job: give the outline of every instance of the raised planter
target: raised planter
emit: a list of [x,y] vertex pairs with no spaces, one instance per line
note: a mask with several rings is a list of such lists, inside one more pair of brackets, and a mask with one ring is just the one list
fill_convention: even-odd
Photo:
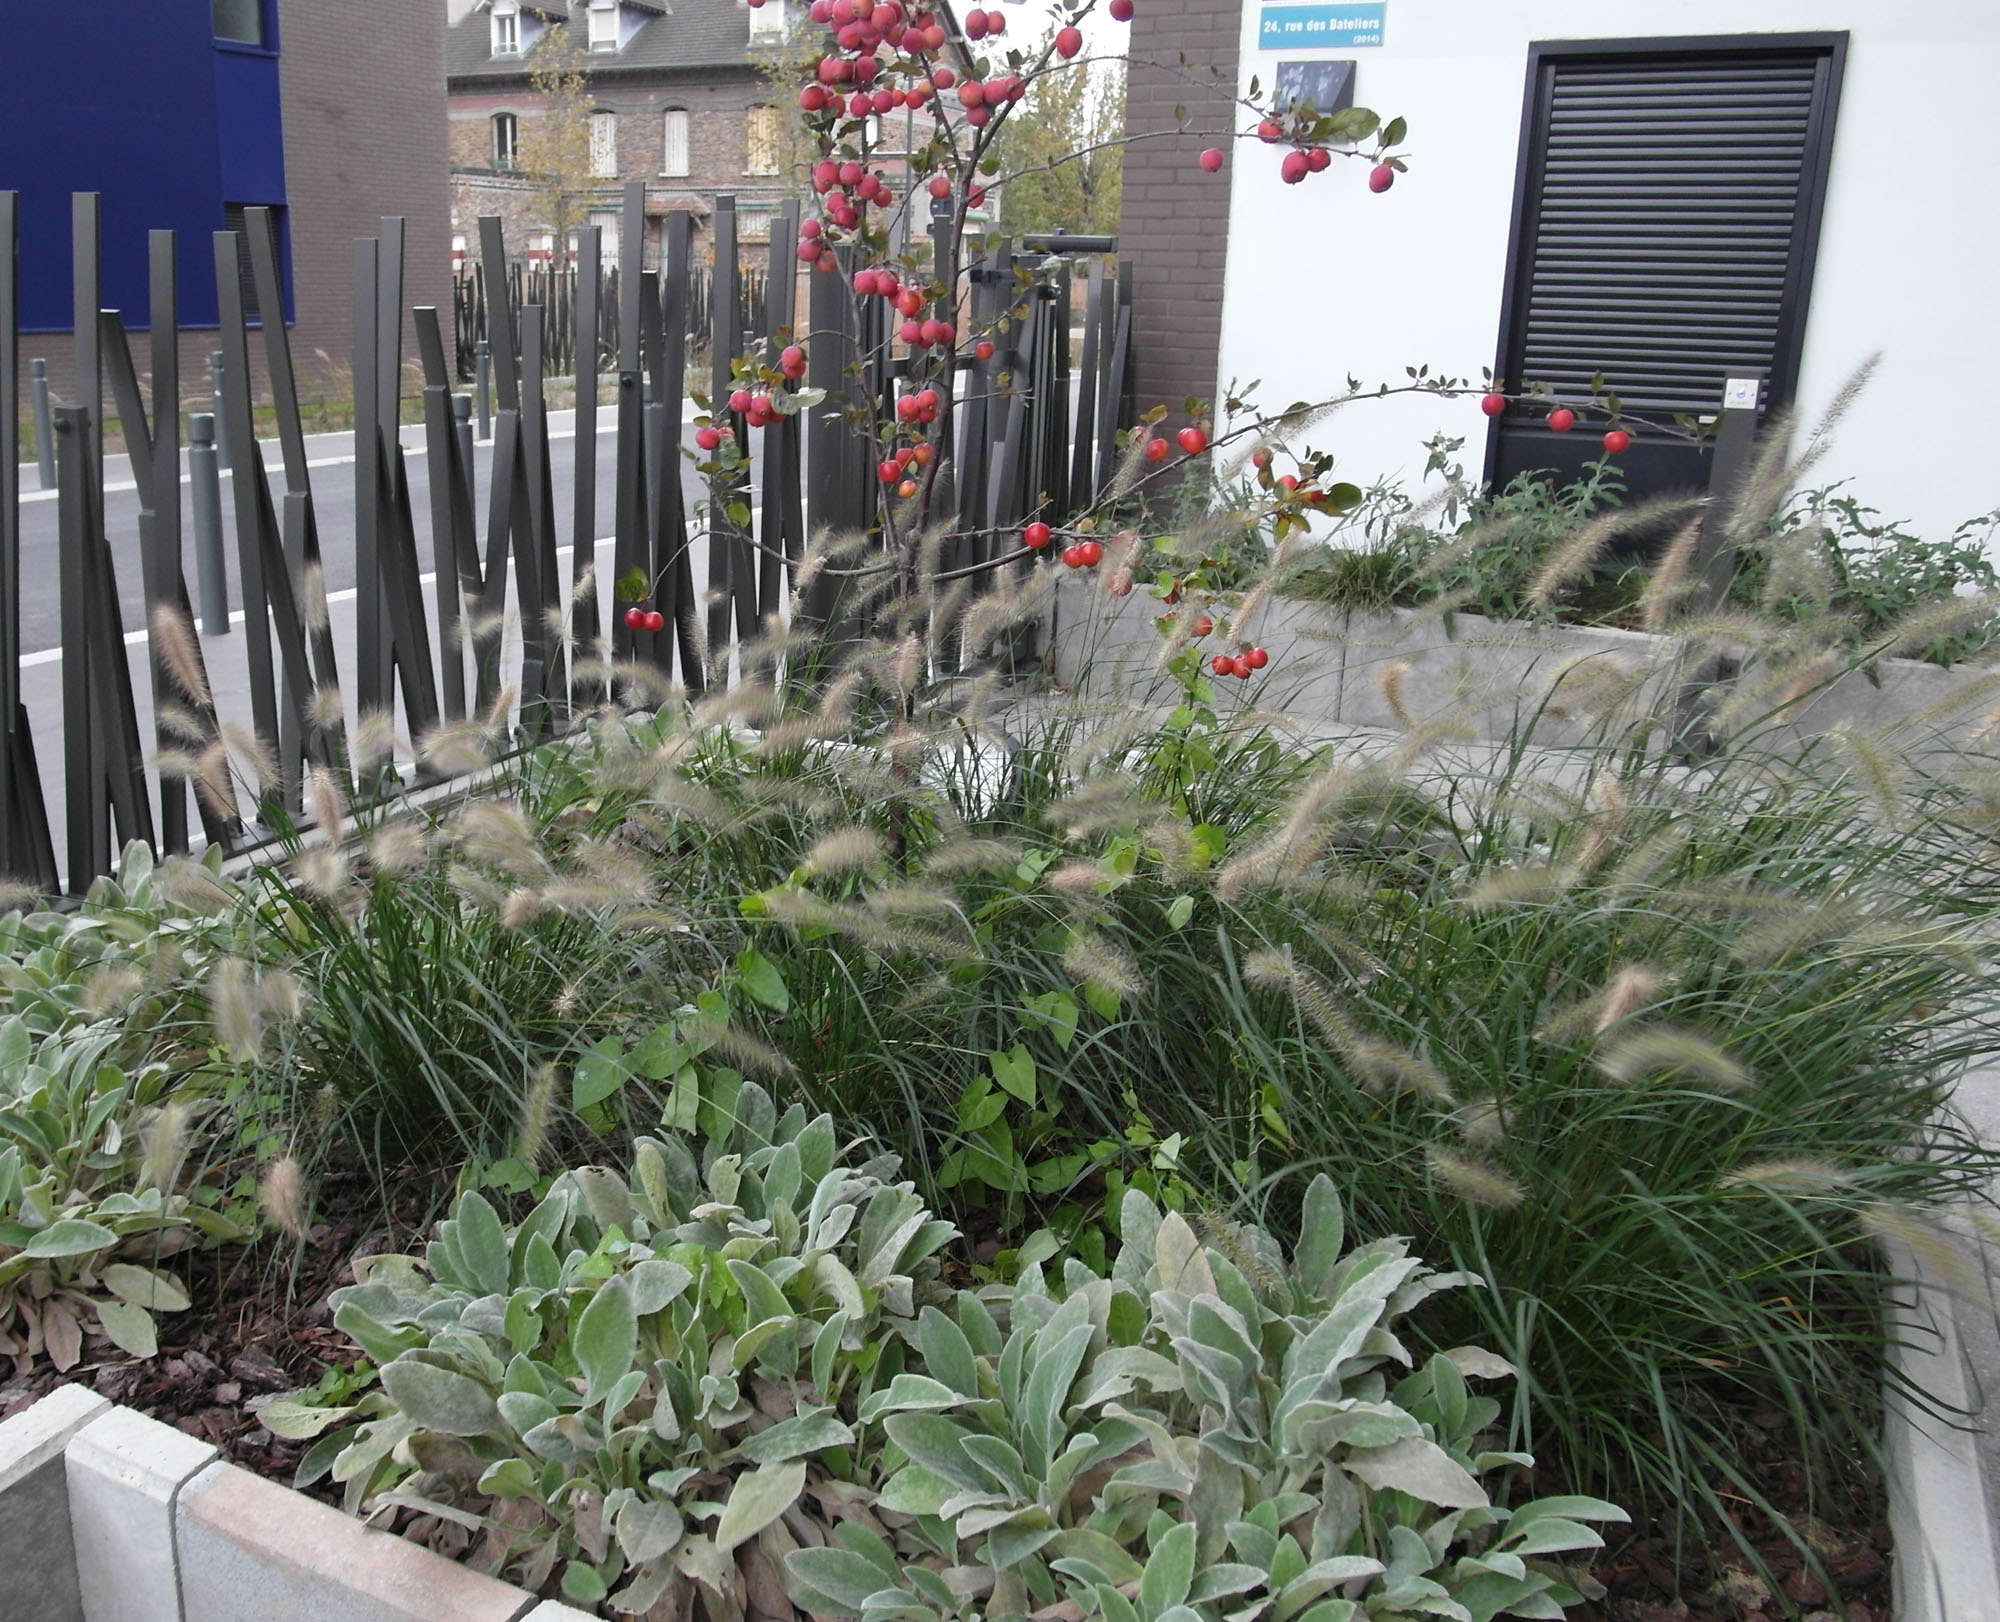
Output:
[[[1449,619],[1414,611],[1370,613],[1276,598],[1258,612],[1252,635],[1272,654],[1269,668],[1247,684],[1226,687],[1308,729],[1336,726],[1395,730],[1449,719],[1481,743],[1506,743],[1523,720],[1536,716],[1535,742],[1554,746],[1583,740],[1589,725],[1564,714],[1564,695],[1582,700],[1611,682],[1627,689],[1620,701],[1635,713],[1652,707],[1680,677],[1683,645],[1671,638],[1615,629],[1537,625],[1458,614]],[[1887,659],[1868,670],[1851,670],[1800,698],[1778,731],[1802,740],[1843,725],[1863,730],[1906,727],[1916,741],[1968,731],[2000,698],[2000,670]],[[1149,594],[1086,601],[1066,591],[1060,606],[1052,668],[1062,684],[1086,682],[1093,695],[1161,696],[1160,639],[1153,622],[1165,610]]]
[[336,1509],[220,1460],[216,1448],[77,1386],[64,1386],[0,1424],[0,1569],[6,1573],[0,1615],[56,1622],[588,1622],[583,1612],[532,1595],[354,1520]]
[[1893,1316],[1901,1342],[1895,1354],[1896,1369],[1909,1384],[1944,1408],[1969,1417],[1950,1422],[1923,1413],[1891,1387],[1886,1393],[1883,1439],[1889,1497],[1889,1521],[1894,1543],[1892,1577],[1896,1622],[2000,1622],[2000,1552],[1996,1552],[1994,1519],[1975,1433],[1961,1426],[1991,1424],[1970,1378],[1954,1297],[1900,1241],[1884,1244],[1889,1267],[1897,1277],[1913,1281],[1893,1304]]

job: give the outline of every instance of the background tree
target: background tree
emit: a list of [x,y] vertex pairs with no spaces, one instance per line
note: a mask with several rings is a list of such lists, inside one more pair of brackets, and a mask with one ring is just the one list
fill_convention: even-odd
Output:
[[1060,231],[1087,234],[1114,234],[1118,227],[1121,194],[1125,92],[1123,61],[1097,74],[1078,67],[1049,72],[1035,81],[1020,109],[1009,120],[1001,145],[1002,169],[1019,172],[1003,187],[1000,202],[1002,228],[1011,235]]
[[796,99],[799,85],[810,78],[825,49],[818,30],[792,25],[781,41],[753,44],[753,57],[768,103],[779,110],[775,160],[787,192],[804,200],[812,195],[809,179],[810,164],[819,156],[819,143]]
[[540,101],[539,115],[521,121],[519,168],[531,180],[540,212],[554,234],[558,253],[566,251],[570,233],[584,223],[598,182],[591,169],[590,117],[594,102],[583,54],[569,27],[551,27],[529,55],[529,79]]

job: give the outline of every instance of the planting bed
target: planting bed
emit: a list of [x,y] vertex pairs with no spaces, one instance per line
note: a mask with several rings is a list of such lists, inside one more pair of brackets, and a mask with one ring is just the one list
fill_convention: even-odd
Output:
[[[314,1384],[336,1360],[352,1360],[354,1348],[331,1326],[328,1294],[350,1280],[353,1259],[409,1245],[424,1214],[414,1195],[400,1200],[394,1227],[384,1225],[374,1189],[353,1186],[338,1202],[345,1210],[316,1225],[297,1249],[277,1241],[194,1257],[189,1275],[195,1307],[173,1319],[157,1361],[136,1360],[94,1337],[80,1366],[60,1376],[45,1365],[0,1383],[0,1422],[56,1392],[84,1411],[77,1394],[88,1391],[166,1423],[237,1467],[287,1485],[306,1444],[273,1436],[256,1419],[256,1408],[276,1392]],[[1607,1545],[1588,1570],[1602,1592],[1568,1614],[1578,1622],[1769,1622],[1796,1612],[1863,1622],[1891,1622],[1889,1509],[1871,1472],[1858,1459],[1824,1460],[1820,1494],[1810,1495],[1783,1416],[1769,1410],[1744,1410],[1735,1417],[1742,1466],[1773,1504],[1807,1532],[1838,1581],[1845,1610],[1825,1610],[1825,1590],[1786,1535],[1746,1503],[1735,1517],[1735,1530],[1713,1525],[1701,1539],[1683,1536],[1662,1518],[1606,1529]],[[450,1524],[403,1509],[380,1521],[455,1555],[466,1547],[465,1535]],[[1748,1540],[1783,1592],[1782,1600],[1750,1569],[1733,1536]],[[313,1490],[315,1514],[332,1515],[338,1491],[323,1482]],[[1533,1482],[1536,1493],[1563,1493],[1568,1487],[1545,1471]],[[531,1614],[540,1622],[578,1613],[552,1605]]]

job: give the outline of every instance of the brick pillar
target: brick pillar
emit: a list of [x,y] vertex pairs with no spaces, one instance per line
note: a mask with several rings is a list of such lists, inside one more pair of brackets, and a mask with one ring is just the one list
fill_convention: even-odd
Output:
[[[1232,176],[1239,153],[1228,132],[1233,128],[1241,10],[1234,0],[1141,0],[1130,28],[1125,151],[1120,226],[1120,253],[1134,268],[1134,398],[1141,411],[1163,402],[1174,412],[1164,427],[1177,426],[1184,397],[1213,398],[1218,388],[1220,323]],[[1198,167],[1198,154],[1207,147],[1220,147],[1229,158],[1220,174],[1208,175]],[[1186,108],[1188,131],[1178,134],[1177,106]]]
[[[391,0],[280,0],[280,70],[296,313],[293,355],[307,396],[339,380],[350,356],[353,325],[353,239],[378,235],[380,216],[401,214],[407,221],[404,306],[437,305],[449,348],[452,289],[450,268],[451,204],[444,63],[445,10],[437,4],[414,6]],[[405,316],[404,355],[415,355],[414,327]],[[325,373],[320,351],[330,358],[333,371]]]

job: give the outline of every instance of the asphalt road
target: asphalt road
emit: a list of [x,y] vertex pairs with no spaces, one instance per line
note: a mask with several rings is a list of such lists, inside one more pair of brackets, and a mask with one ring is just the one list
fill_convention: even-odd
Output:
[[[41,492],[33,465],[23,467],[21,647],[24,656],[51,652],[61,646],[56,492]],[[306,450],[329,593],[354,589],[354,458],[349,434],[310,436]],[[105,523],[113,552],[124,630],[134,632],[145,625],[137,527],[139,500],[123,457],[111,457],[106,464]],[[559,541],[573,543],[575,444],[570,412],[552,414],[551,459]],[[404,427],[403,438],[422,572],[433,571],[428,502],[430,467],[420,427]],[[616,445],[612,413],[600,410],[596,445],[597,537],[610,534]],[[242,609],[230,472],[224,470],[221,491],[225,560],[231,609]],[[190,483],[182,476],[183,568],[191,595],[199,609]],[[475,446],[476,505],[483,546],[491,456],[489,444]],[[277,442],[265,441],[262,446],[275,507],[282,511],[283,480]],[[705,482],[683,461],[683,488],[689,511],[706,495]],[[693,425],[683,424],[683,440],[692,449]]]

